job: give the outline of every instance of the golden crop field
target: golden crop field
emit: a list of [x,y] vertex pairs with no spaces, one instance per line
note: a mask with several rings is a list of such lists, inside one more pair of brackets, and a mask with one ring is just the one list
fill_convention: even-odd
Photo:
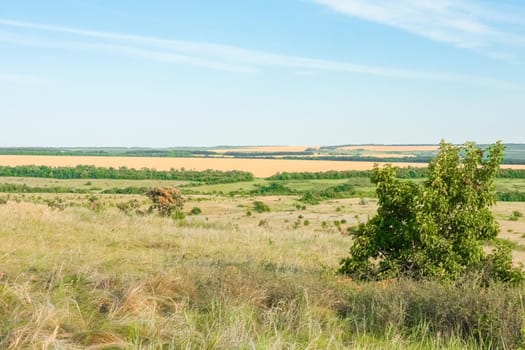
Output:
[[[334,161],[300,160],[268,159],[209,158],[169,158],[147,157],[111,157],[55,156],[31,156],[9,155],[0,155],[0,165],[7,166],[32,165],[61,166],[92,165],[100,167],[124,167],[140,169],[145,167],[160,170],[178,169],[182,168],[200,170],[212,169],[225,171],[230,170],[241,170],[251,172],[257,177],[267,177],[280,172],[315,172],[333,170],[368,170],[373,168],[374,164],[382,165],[386,163],[372,162]],[[394,164],[399,167],[426,167],[426,163],[407,163],[401,162]],[[525,169],[525,165],[502,165],[502,168]]]
[[437,145],[357,145],[353,146],[340,147],[337,149],[344,150],[364,150],[371,151],[392,152],[400,152],[423,151],[435,151],[440,147]]
[[217,153],[236,152],[302,152],[309,148],[319,148],[316,146],[251,146],[249,147],[237,147],[222,149],[216,149],[210,150]]
[[[118,167],[125,166],[129,168],[151,168],[159,170],[179,169],[180,168],[200,170],[212,169],[221,170],[241,170],[251,172],[257,177],[267,177],[279,172],[314,172],[332,170],[367,170],[373,168],[375,162],[359,162],[296,160],[272,159],[248,159],[226,158],[169,158],[147,157],[91,157],[69,156],[18,156],[6,155],[0,157],[0,165],[8,166],[31,165],[63,166],[92,165],[102,167]],[[427,165],[420,163],[395,163],[403,167],[407,166],[422,167]]]

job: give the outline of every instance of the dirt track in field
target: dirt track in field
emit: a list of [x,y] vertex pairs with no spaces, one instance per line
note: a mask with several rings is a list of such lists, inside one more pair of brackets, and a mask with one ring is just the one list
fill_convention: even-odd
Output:
[[[0,155],[0,165],[7,166],[30,165],[63,166],[90,165],[101,167],[113,167],[117,168],[123,166],[130,168],[151,168],[159,170],[180,169],[180,168],[200,170],[212,169],[219,170],[241,170],[251,172],[257,177],[267,177],[279,172],[313,172],[333,170],[368,170],[373,168],[374,164],[383,164],[385,163],[307,160],[261,159],[211,158],[169,158],[147,157],[93,157],[71,156],[34,156]],[[393,163],[398,167],[426,167],[426,163]],[[503,165],[504,168],[525,169],[525,165]]]

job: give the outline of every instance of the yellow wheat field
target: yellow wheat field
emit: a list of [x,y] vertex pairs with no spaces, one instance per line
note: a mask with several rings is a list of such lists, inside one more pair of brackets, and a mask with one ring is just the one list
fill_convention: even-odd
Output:
[[[169,158],[147,157],[101,157],[67,156],[34,156],[12,155],[0,155],[0,165],[5,166],[34,165],[59,166],[93,165],[100,167],[113,167],[117,168],[123,166],[130,168],[150,168],[160,170],[178,169],[183,168],[187,169],[202,170],[212,169],[225,171],[230,170],[241,170],[251,172],[257,177],[267,177],[279,172],[313,172],[333,170],[368,170],[373,168],[374,164],[382,165],[385,163],[338,161],[304,160],[264,159],[209,158]],[[426,167],[426,163],[406,163],[394,163],[398,167]],[[504,168],[525,169],[525,165],[503,165]]]
[[358,145],[354,146],[348,146],[337,148],[343,150],[361,150],[385,152],[403,152],[403,151],[407,152],[416,151],[434,151],[439,149],[439,145]]
[[302,152],[309,148],[317,148],[319,147],[303,146],[252,146],[248,147],[231,148],[223,149],[216,149],[210,150],[217,153],[236,152]]

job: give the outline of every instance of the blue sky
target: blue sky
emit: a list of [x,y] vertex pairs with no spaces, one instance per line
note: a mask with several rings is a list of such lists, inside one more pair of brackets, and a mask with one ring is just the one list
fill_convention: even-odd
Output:
[[442,139],[458,143],[470,140],[486,143],[502,140],[506,142],[525,142],[525,5],[524,1],[436,0],[198,0],[194,1],[164,0],[0,0],[0,146],[147,146],[152,147],[234,145],[301,145],[437,143]]

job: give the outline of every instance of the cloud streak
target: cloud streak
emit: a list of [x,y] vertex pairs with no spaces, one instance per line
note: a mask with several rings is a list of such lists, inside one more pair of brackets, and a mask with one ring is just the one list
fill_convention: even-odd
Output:
[[397,28],[432,40],[451,44],[457,47],[471,50],[482,53],[492,58],[511,61],[516,59],[511,51],[514,45],[525,46],[525,9],[504,0],[491,2],[464,0],[312,0],[317,3],[328,7],[335,11],[358,18]]
[[[259,73],[269,68],[282,69],[290,69],[294,71],[312,71],[339,72],[402,79],[424,80],[498,86],[504,88],[522,88],[512,84],[496,80],[450,73],[442,73],[366,65],[354,63],[278,54],[255,50],[251,50],[229,45],[167,39],[156,37],[90,30],[71,27],[19,21],[0,18],[0,26],[6,27],[12,31],[0,31],[0,42],[33,47],[81,51],[99,54],[109,54],[143,59],[157,62],[178,63],[213,69],[243,73]],[[375,13],[375,16],[388,16],[377,9],[372,7],[369,11]],[[46,34],[55,34],[50,37],[35,36],[35,31],[37,35]],[[338,0],[317,0],[325,2]],[[482,31],[482,27],[474,30]]]
[[38,82],[42,80],[41,78],[33,75],[19,74],[4,74],[0,73],[0,82],[15,83],[34,83]]

